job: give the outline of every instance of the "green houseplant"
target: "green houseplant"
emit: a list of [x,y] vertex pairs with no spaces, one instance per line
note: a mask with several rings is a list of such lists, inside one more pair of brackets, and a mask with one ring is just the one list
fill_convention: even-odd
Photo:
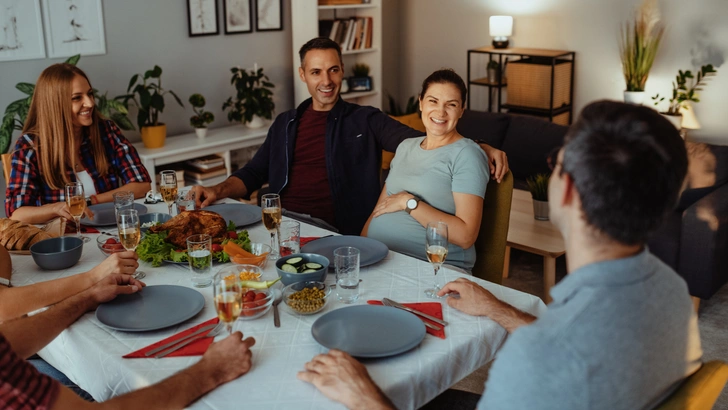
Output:
[[156,64],[152,70],[148,70],[142,75],[136,74],[131,78],[126,93],[133,92],[122,97],[127,104],[130,99],[138,109],[137,119],[137,123],[141,132],[142,140],[146,148],[158,148],[164,145],[164,141],[166,137],[166,124],[159,122],[159,113],[163,112],[165,105],[164,95],[168,93],[172,95],[178,104],[182,107],[185,107],[179,97],[173,91],[162,89],[161,80],[162,69]]
[[393,96],[388,94],[389,107],[391,108],[387,112],[387,114],[397,117],[414,113],[418,112],[418,101],[416,96],[412,96],[408,99],[404,109],[401,109],[395,100]]
[[194,127],[198,137],[203,138],[206,136],[207,124],[211,123],[215,120],[214,114],[203,109],[206,103],[205,97],[198,93],[190,95],[188,102],[192,105],[195,115],[190,118],[190,123],[192,127]]
[[231,84],[235,86],[236,92],[235,97],[230,97],[223,103],[222,110],[228,110],[227,117],[230,122],[236,121],[241,122],[250,128],[258,128],[264,125],[262,119],[266,119],[271,120],[275,107],[272,97],[273,93],[272,90],[275,86],[263,72],[263,68],[259,68],[249,71],[238,67],[231,68],[232,75]]
[[[675,80],[672,84],[673,88],[667,111],[661,113],[666,116],[679,117],[675,119],[668,118],[679,129],[682,115],[680,110],[685,107],[691,102],[700,102],[697,91],[702,91],[701,87],[707,84],[705,81],[718,72],[710,63],[701,67],[695,76],[690,70],[683,71],[679,70]],[[655,107],[664,101],[666,97],[660,97],[659,93],[652,97]]]
[[527,178],[526,181],[527,185],[533,200],[534,214],[534,218],[538,220],[549,220],[548,197],[548,189],[550,174],[537,174]]
[[665,28],[660,22],[660,18],[657,0],[644,0],[641,6],[637,11],[633,22],[628,22],[622,25],[620,33],[619,45],[622,68],[626,84],[626,89],[624,95],[625,102],[641,104],[644,98],[645,84],[647,80],[661,41]]

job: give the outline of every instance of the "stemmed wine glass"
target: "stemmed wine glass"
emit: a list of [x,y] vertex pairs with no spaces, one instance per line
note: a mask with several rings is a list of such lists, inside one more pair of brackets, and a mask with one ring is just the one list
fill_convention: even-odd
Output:
[[242,288],[239,275],[230,275],[227,270],[223,269],[215,275],[213,282],[213,290],[215,307],[220,321],[224,323],[229,333],[232,333],[233,324],[240,314],[242,309]]
[[83,185],[79,182],[67,184],[65,187],[66,201],[69,208],[69,212],[73,217],[76,227],[76,237],[80,239],[84,242],[89,242],[90,238],[81,235],[80,219],[84,213],[86,206],[86,202]]
[[278,243],[276,236],[282,217],[282,213],[280,197],[278,194],[266,194],[261,197],[262,216],[263,222],[266,228],[271,234],[271,251],[268,258],[274,260],[279,258]]
[[172,215],[172,206],[175,202],[177,198],[177,193],[178,189],[177,182],[176,172],[171,170],[162,171],[160,175],[160,190],[164,201],[167,205],[169,214]]
[[425,242],[427,258],[432,264],[434,268],[434,284],[433,288],[425,289],[425,295],[430,298],[438,299],[437,292],[442,288],[444,284],[441,276],[436,276],[439,270],[446,258],[448,253],[448,227],[446,223],[442,222],[431,222],[427,224]]
[[[121,244],[128,251],[135,251],[141,239],[140,222],[137,210],[132,209],[119,210],[117,218],[118,233]],[[136,271],[133,275],[135,279],[142,279],[147,275],[141,271]]]

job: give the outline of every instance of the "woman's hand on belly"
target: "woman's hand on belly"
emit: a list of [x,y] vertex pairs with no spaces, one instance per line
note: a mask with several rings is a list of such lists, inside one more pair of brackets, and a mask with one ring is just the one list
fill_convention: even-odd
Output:
[[396,194],[391,195],[381,199],[377,204],[374,209],[372,215],[375,218],[383,214],[396,212],[401,211],[406,209],[406,204],[408,200],[413,198],[415,196],[405,191],[403,191]]

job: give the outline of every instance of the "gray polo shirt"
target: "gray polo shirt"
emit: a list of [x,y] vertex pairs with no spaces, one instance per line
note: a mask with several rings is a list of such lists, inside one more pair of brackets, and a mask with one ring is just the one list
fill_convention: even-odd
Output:
[[684,280],[646,250],[633,257],[591,264],[574,271],[552,289],[553,302],[548,306],[548,311],[532,324],[518,329],[510,336],[497,356],[491,369],[485,392],[478,405],[478,409],[649,409],[671,393],[681,380],[699,368],[702,354],[696,317]]

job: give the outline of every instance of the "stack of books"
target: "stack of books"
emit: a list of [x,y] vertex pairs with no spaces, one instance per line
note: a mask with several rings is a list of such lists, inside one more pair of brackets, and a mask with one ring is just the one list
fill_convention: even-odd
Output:
[[319,35],[322,37],[327,37],[337,42],[343,51],[350,51],[364,49],[368,49],[372,47],[372,27],[373,21],[372,17],[361,17],[357,18],[328,20],[319,20]]
[[209,186],[217,184],[223,181],[227,178],[227,172],[223,158],[217,155],[208,156],[186,161],[184,167],[184,178],[187,185],[198,185]]

